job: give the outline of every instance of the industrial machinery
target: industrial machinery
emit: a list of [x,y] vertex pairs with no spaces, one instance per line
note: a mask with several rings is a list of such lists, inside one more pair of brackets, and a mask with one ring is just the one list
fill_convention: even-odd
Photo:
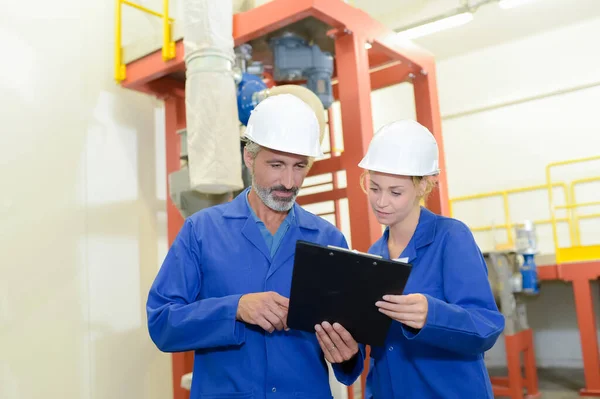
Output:
[[[488,276],[496,302],[505,319],[505,327],[504,332],[508,371],[508,378],[491,378],[494,385],[494,394],[498,396],[507,396],[513,399],[520,399],[524,397],[531,399],[539,397],[538,383],[534,349],[533,333],[529,326],[527,316],[527,300],[539,294],[539,283],[536,270],[535,257],[537,246],[535,227],[531,221],[527,221],[515,227],[516,243],[514,250],[496,251],[483,253],[488,267]],[[522,357],[525,371],[525,378],[521,376],[522,362]],[[528,395],[522,395],[525,388]]]
[[[323,139],[324,127],[323,113],[325,108],[329,108],[333,102],[331,75],[333,71],[333,57],[328,53],[323,53],[317,45],[309,45],[300,36],[287,32],[270,40],[273,49],[274,71],[274,80],[278,82],[308,80],[307,85],[280,86],[272,90],[268,88],[263,79],[264,67],[262,62],[252,60],[252,45],[244,44],[235,48],[235,65],[231,71],[236,87],[237,114],[241,132],[247,123],[253,109],[263,100],[272,95],[284,92],[291,92],[299,96],[315,109],[321,126],[321,140]],[[211,191],[205,192],[200,188],[193,186],[190,176],[188,146],[190,142],[186,128],[177,132],[181,138],[180,153],[181,165],[180,169],[169,174],[169,192],[171,199],[184,218],[202,209],[228,201],[251,184],[251,174],[243,162],[239,163],[243,185],[236,190],[215,193]],[[313,99],[302,87],[306,88],[316,95]],[[243,154],[244,143],[240,140],[240,153]]]

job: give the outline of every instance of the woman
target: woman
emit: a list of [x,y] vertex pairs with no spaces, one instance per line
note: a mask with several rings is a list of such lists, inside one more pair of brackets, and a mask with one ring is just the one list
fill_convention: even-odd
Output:
[[439,173],[437,144],[432,134],[415,121],[403,120],[386,125],[373,137],[366,155],[359,165],[365,170],[361,184],[368,193],[370,204],[379,222],[387,226],[383,236],[370,248],[369,253],[410,263],[414,265],[403,295],[388,295],[375,304],[379,310],[393,320],[385,346],[371,348],[371,366],[367,381],[368,397],[378,399],[401,398],[449,398],[466,399],[493,398],[491,384],[484,362],[484,352],[492,347],[504,328],[504,318],[497,308],[488,281],[485,261],[468,227],[460,221],[434,214],[420,205],[435,186],[435,176]]

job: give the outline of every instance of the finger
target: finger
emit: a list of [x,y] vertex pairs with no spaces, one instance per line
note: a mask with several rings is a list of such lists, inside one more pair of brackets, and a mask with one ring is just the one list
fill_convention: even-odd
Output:
[[375,303],[377,307],[387,310],[392,311],[404,313],[418,313],[423,311],[421,304],[398,304],[390,302],[383,301],[379,301]]
[[393,303],[409,305],[419,303],[421,300],[421,294],[410,294],[406,295],[385,295],[383,298],[384,301],[393,302]]
[[404,295],[385,295],[382,297],[383,301],[385,301],[397,304],[402,304],[406,303],[406,296]]
[[343,352],[347,349],[347,345],[338,333],[331,324],[330,324],[326,322],[322,324],[324,325],[325,330],[335,346],[337,347],[339,351]]
[[348,348],[353,349],[355,348],[358,349],[358,345],[357,343],[352,336],[342,325],[338,323],[334,323],[333,327],[334,327],[335,331],[337,332]]
[[273,298],[274,300],[278,305],[283,307],[287,309],[288,307],[289,309],[289,299],[277,293],[274,293]]
[[266,318],[262,317],[261,317],[257,319],[257,323],[256,324],[258,325],[264,330],[270,333],[271,333],[274,331],[274,327],[273,326]]
[[348,360],[352,358],[358,351],[358,345],[349,332],[342,327],[339,323],[334,323],[333,327],[343,343],[340,345],[338,345],[338,348],[344,348],[340,350],[342,356],[344,360]]
[[330,341],[333,344],[328,346],[330,352],[337,363],[340,363],[344,361],[344,354],[350,351],[349,350],[337,332],[336,332],[331,324],[327,322],[323,322],[322,325],[326,333],[326,337],[324,341],[327,345]]
[[272,303],[268,303],[269,308],[271,312],[275,314],[281,321],[283,328],[287,330],[288,329],[287,324],[287,309],[285,309],[280,306],[274,302]]
[[317,332],[316,335],[318,341],[322,351],[324,353],[325,357],[328,362],[332,363],[335,361],[334,360],[329,350],[324,343],[320,335],[322,333]]
[[390,311],[383,309],[379,309],[380,312],[397,321],[404,323],[409,322],[416,321],[414,315],[415,314],[410,314],[398,312]]
[[283,329],[284,328],[284,324],[282,320],[274,313],[268,308],[264,311],[263,315],[269,322],[273,327],[279,331]]
[[338,363],[342,361],[339,352],[335,350],[335,345],[331,339],[327,331],[326,332],[326,327],[332,329],[330,324],[324,321],[320,326],[316,326],[316,329],[326,349],[331,355],[334,361]]

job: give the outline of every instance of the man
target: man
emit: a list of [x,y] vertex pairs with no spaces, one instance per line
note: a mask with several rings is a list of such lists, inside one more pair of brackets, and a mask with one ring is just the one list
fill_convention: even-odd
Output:
[[244,162],[252,174],[252,187],[244,191],[231,202],[202,210],[188,218],[169,251],[150,292],[147,305],[149,332],[158,349],[166,352],[195,351],[191,398],[331,398],[326,359],[333,364],[336,378],[348,386],[361,374],[364,356],[348,332],[338,325],[332,326],[327,323],[316,326],[317,334],[291,330],[286,325],[288,304],[296,241],[300,239],[320,244],[347,247],[347,243],[340,231],[323,219],[304,210],[294,202],[314,157],[321,156],[318,122],[312,108],[293,95],[284,94],[267,98],[258,105],[251,115],[245,134]]

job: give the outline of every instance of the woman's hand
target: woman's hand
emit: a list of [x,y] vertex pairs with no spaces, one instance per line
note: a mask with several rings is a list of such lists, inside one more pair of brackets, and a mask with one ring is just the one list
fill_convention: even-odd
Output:
[[319,325],[315,325],[316,335],[321,348],[324,353],[327,360],[331,363],[341,363],[351,359],[358,353],[359,349],[357,343],[348,331],[338,323],[334,323],[333,326],[328,322],[324,322]]
[[410,294],[408,295],[387,295],[383,297],[383,301],[376,302],[376,306],[380,309],[378,310],[391,318],[412,328],[421,329],[426,323],[428,311],[428,302],[426,297],[421,294]]

